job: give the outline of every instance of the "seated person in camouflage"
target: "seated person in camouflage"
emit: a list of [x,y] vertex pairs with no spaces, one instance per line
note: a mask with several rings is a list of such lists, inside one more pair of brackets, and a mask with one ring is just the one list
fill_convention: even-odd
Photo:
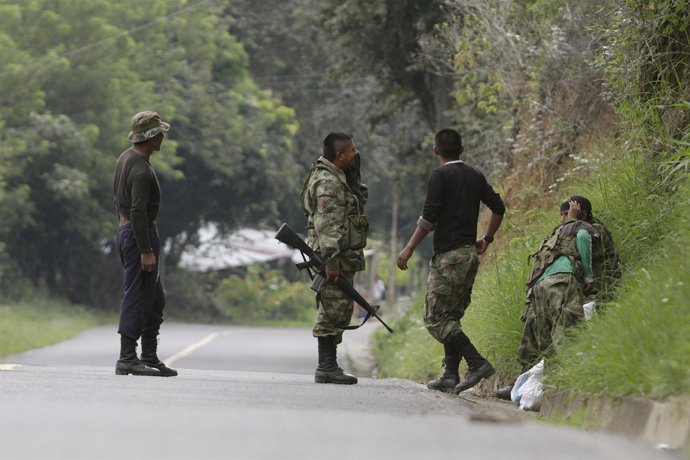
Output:
[[614,285],[621,275],[619,255],[614,246],[611,233],[605,225],[592,214],[592,206],[589,200],[582,196],[574,195],[569,198],[569,201],[577,201],[580,205],[582,214],[581,219],[588,223],[594,228],[595,232],[592,239],[592,267],[593,279],[592,288],[588,296],[588,300],[604,301],[612,298]]
[[[589,292],[593,282],[591,262],[592,237],[595,232],[591,225],[580,219],[581,214],[581,203],[575,200],[561,204],[561,224],[543,241],[539,250],[533,256],[534,264],[531,276],[527,282],[528,290],[527,308],[524,315],[525,325],[517,356],[525,371],[560,347],[564,341],[567,329],[579,323],[584,317],[583,305],[585,292]],[[496,396],[501,399],[510,399],[512,384],[497,391]]]

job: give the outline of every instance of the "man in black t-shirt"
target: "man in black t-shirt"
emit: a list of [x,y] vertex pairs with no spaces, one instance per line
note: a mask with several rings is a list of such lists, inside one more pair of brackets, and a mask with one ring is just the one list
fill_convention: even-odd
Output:
[[[471,291],[479,264],[478,255],[485,252],[502,220],[505,209],[503,202],[481,172],[458,159],[463,150],[460,133],[451,129],[443,129],[436,134],[434,151],[441,165],[433,170],[428,181],[425,204],[415,232],[399,255],[397,261],[398,268],[405,270],[414,250],[430,231],[434,231],[433,247],[434,254],[430,262],[424,313],[425,325],[430,334],[444,346],[444,357],[445,372],[441,377],[430,381],[427,386],[431,389],[456,393],[467,390],[495,372],[491,364],[483,358],[460,327],[460,321],[471,301]],[[483,238],[476,240],[480,202],[484,203],[492,212]],[[458,370],[460,361],[464,356],[469,369],[464,380],[460,381]]]
[[[176,376],[178,372],[166,366],[157,356],[157,342],[165,304],[165,298],[158,274],[158,262],[160,254],[160,242],[155,221],[158,213],[161,195],[158,179],[149,160],[153,152],[160,150],[165,134],[171,125],[162,121],[156,112],[144,111],[134,115],[128,139],[133,144],[119,156],[115,168],[113,190],[119,221],[116,243],[124,273],[124,294],[121,304],[118,330],[121,344],[120,356],[116,366],[116,375]],[[141,360],[137,356],[136,349],[137,341],[141,336],[142,344]]]

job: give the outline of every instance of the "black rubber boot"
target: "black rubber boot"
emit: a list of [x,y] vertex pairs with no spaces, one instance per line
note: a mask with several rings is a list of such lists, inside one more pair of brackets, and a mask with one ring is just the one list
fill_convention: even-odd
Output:
[[166,377],[177,376],[178,372],[174,369],[168,367],[158,358],[157,354],[158,336],[149,332],[142,334],[141,340],[142,346],[141,361],[148,366],[159,370],[161,376]]
[[116,375],[124,375],[159,376],[162,374],[157,369],[146,366],[143,362],[138,359],[136,352],[136,340],[123,335],[121,335],[121,345],[120,358],[116,364]]
[[335,337],[330,336],[326,337],[317,337],[318,341],[318,366],[315,372],[315,383],[356,384],[358,381],[355,376],[344,372],[337,364],[337,346],[335,342]]
[[495,392],[495,396],[499,399],[506,400],[511,400],[511,393],[514,386],[514,383],[499,389]]
[[455,391],[459,393],[460,392],[465,391],[475,386],[482,380],[491,376],[495,373],[495,370],[491,364],[487,361],[483,365],[476,369],[468,371],[468,372],[465,376],[464,380],[455,387]]
[[449,343],[444,343],[444,348],[445,356],[443,361],[445,368],[443,375],[437,379],[431,380],[426,384],[429,389],[440,391],[452,391],[459,382],[459,371],[460,357],[458,351]]
[[481,380],[489,377],[495,373],[493,366],[484,358],[480,354],[471,342],[469,338],[462,332],[451,338],[451,343],[460,350],[461,357],[464,357],[468,365],[468,371],[463,380],[454,388],[454,392],[457,393],[468,390],[478,384]]

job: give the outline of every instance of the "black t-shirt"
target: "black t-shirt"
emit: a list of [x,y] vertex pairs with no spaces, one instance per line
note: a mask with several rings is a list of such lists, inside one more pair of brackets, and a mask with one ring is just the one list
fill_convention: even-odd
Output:
[[152,249],[148,234],[148,227],[155,222],[159,210],[161,195],[160,186],[152,166],[143,156],[136,153],[134,149],[130,148],[120,155],[116,164],[113,189],[116,207],[119,213],[131,222],[138,248],[142,252],[147,252]]
[[436,225],[433,241],[434,253],[442,253],[461,246],[475,244],[477,237],[477,230],[480,202],[484,203],[493,213],[501,215],[506,211],[502,200],[479,170],[460,161],[453,161],[436,168],[432,171],[427,185],[426,198],[423,210],[423,219]]

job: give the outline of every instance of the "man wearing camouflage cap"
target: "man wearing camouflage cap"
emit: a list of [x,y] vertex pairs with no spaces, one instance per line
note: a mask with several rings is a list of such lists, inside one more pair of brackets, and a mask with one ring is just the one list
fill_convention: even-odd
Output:
[[[146,111],[136,114],[132,119],[128,140],[133,144],[120,155],[116,163],[114,178],[114,202],[118,213],[119,223],[116,242],[124,272],[124,293],[120,308],[120,315],[118,331],[121,337],[121,351],[116,366],[116,375],[175,376],[178,372],[166,366],[157,356],[157,342],[165,304],[165,300],[157,269],[160,252],[160,243],[155,221],[159,210],[161,194],[160,187],[156,174],[149,160],[153,152],[160,150],[165,134],[170,128],[169,124],[162,121],[156,112]],[[141,360],[137,356],[136,349],[137,341],[141,336],[142,344]]]

